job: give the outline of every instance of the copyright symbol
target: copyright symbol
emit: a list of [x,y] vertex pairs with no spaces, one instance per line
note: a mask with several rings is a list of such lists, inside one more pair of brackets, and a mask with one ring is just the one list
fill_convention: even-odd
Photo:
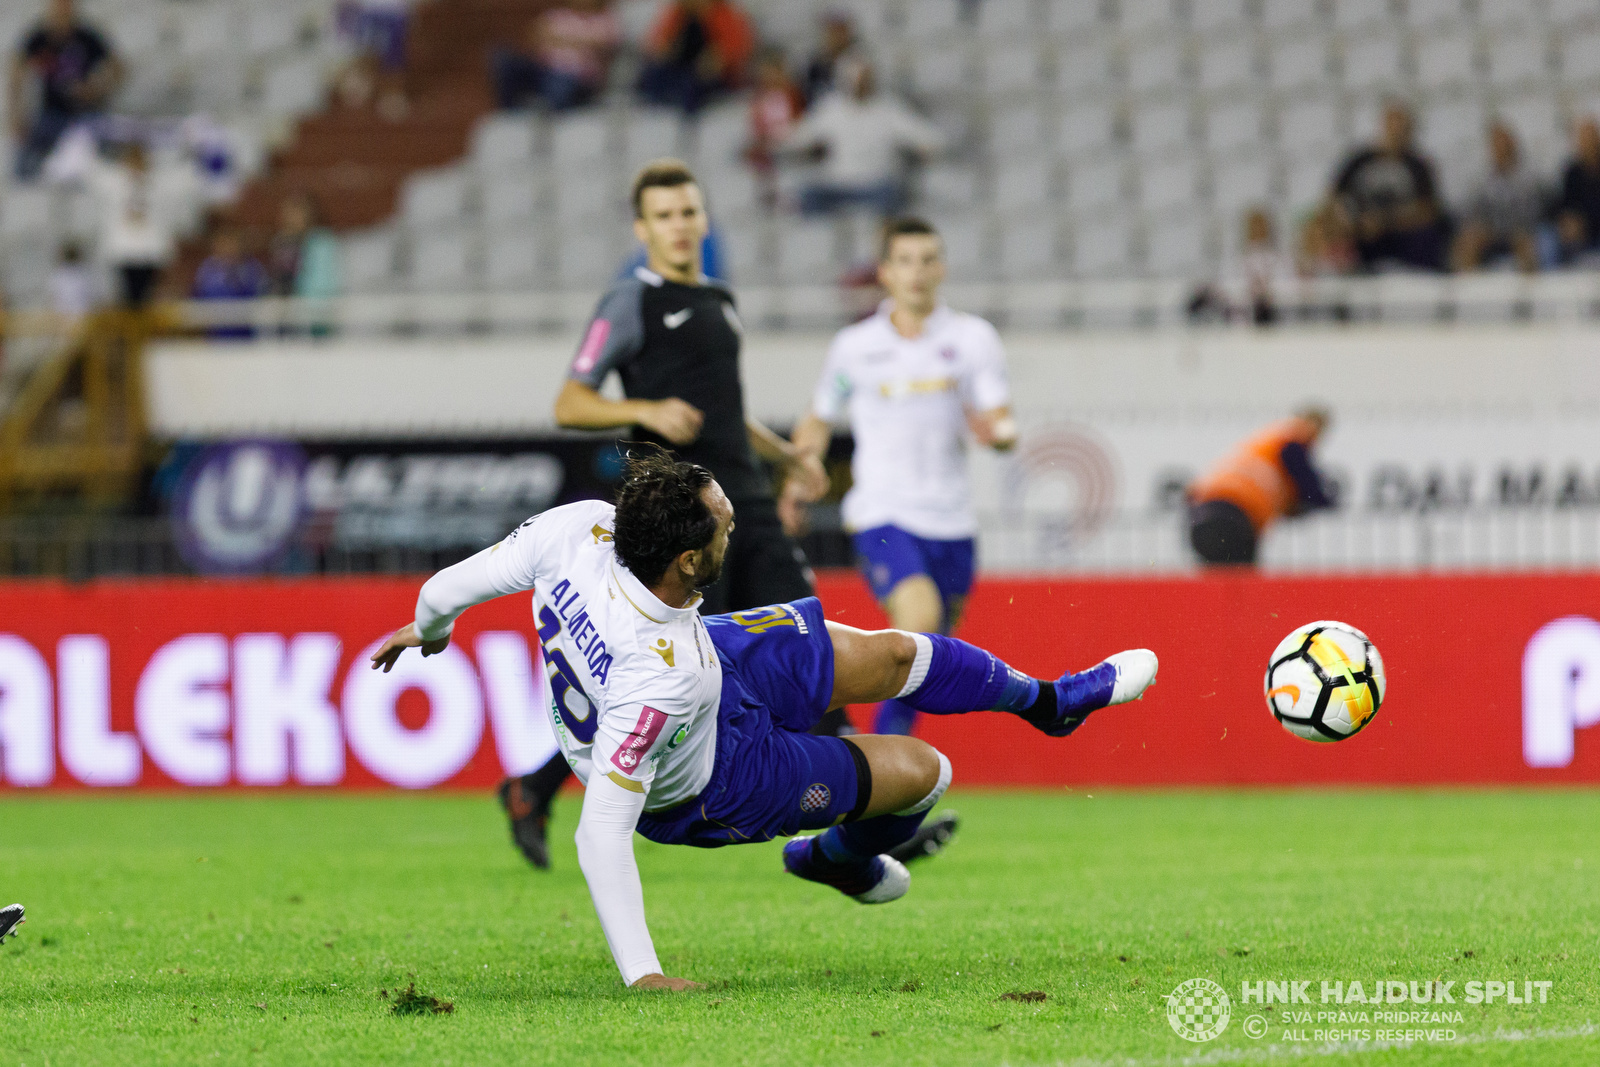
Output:
[[1266,1035],[1268,1028],[1268,1021],[1262,1015],[1250,1015],[1243,1021],[1242,1029],[1246,1036],[1253,1039],[1259,1039]]

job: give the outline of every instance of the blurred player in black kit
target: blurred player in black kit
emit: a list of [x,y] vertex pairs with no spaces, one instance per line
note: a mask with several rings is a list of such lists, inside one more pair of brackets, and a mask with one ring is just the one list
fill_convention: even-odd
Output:
[[[803,554],[781,525],[772,487],[760,459],[775,464],[803,487],[820,495],[828,486],[822,463],[745,414],[739,363],[743,332],[730,289],[701,272],[701,247],[709,226],[701,192],[688,166],[670,158],[646,165],[632,183],[633,231],[646,250],[646,265],[615,283],[600,301],[554,408],[559,426],[591,430],[630,427],[632,441],[658,444],[711,471],[738,512],[721,578],[705,591],[702,614],[719,614],[801,599],[814,593]],[[572,772],[559,752],[539,771],[503,782],[499,794],[518,846],[536,867],[548,867],[546,829],[551,801]],[[609,400],[598,389],[612,370],[620,375],[626,400]],[[843,711],[834,711],[816,731],[837,734],[850,729]]]

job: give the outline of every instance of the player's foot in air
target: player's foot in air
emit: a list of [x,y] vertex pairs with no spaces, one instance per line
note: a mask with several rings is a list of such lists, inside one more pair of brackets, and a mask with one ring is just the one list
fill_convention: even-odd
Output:
[[928,818],[912,838],[890,850],[887,855],[903,864],[937,855],[949,844],[959,826],[959,816],[953,811],[946,810]]
[[549,802],[541,798],[530,787],[527,780],[530,776],[506,778],[497,789],[499,800],[508,817],[513,841],[528,861],[538,869],[549,869],[550,863],[547,841],[547,828],[549,817]]
[[830,861],[814,846],[815,837],[800,837],[792,840],[783,848],[784,868],[796,876],[832,887],[860,902],[868,904],[885,903],[902,897],[909,889],[910,875],[901,862],[889,855],[880,855],[859,864],[841,864]]
[[25,920],[24,914],[25,910],[23,905],[16,903],[0,909],[0,943],[3,943],[7,936],[15,936],[15,931]]
[[1116,653],[1092,668],[1081,672],[1068,672],[1054,683],[1059,711],[1055,719],[1034,724],[1046,734],[1055,737],[1064,737],[1075,731],[1092,712],[1101,708],[1138,699],[1156,679],[1158,660],[1154,653],[1145,648]]

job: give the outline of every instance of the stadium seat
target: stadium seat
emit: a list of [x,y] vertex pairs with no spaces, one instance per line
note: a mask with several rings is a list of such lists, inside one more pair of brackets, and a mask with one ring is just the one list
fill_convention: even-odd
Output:
[[1138,33],[1169,28],[1176,21],[1173,0],[1120,0],[1118,7],[1119,26],[1125,33]]
[[1113,52],[1099,43],[1085,44],[1075,41],[1058,51],[1056,66],[1056,84],[1058,89],[1072,96],[1089,93],[1104,94],[1108,87],[1115,83],[1116,76],[1113,67]]
[[485,245],[483,279],[485,287],[493,291],[512,291],[533,288],[543,280],[544,274],[540,260],[540,232],[530,228],[491,229],[488,233]]
[[1119,217],[1091,222],[1075,229],[1073,237],[1072,271],[1078,276],[1087,278],[1124,276],[1129,273],[1131,244],[1131,233],[1128,224]]
[[1112,159],[1086,159],[1069,167],[1067,185],[1067,202],[1076,214],[1085,215],[1116,205],[1121,201],[1124,181],[1124,167],[1120,160]]
[[1015,154],[1036,151],[1042,146],[1048,144],[1047,112],[1034,104],[1028,103],[996,111],[991,114],[989,122],[989,146],[996,159],[1003,160]]
[[1056,158],[1036,155],[1032,156],[1015,156],[1009,159],[1006,165],[996,169],[994,177],[994,205],[999,212],[1011,212],[1041,208],[1056,201],[1058,195]]
[[1270,81],[1274,89],[1285,90],[1319,88],[1329,83],[1327,39],[1317,35],[1287,36],[1273,45],[1269,55]]
[[653,108],[637,110],[630,114],[624,137],[624,169],[629,176],[651,160],[664,157],[680,157],[685,154],[681,138],[681,124],[679,111]]
[[161,12],[152,7],[136,4],[127,4],[113,7],[101,23],[121,53],[130,57],[140,57],[153,54],[162,47],[166,28],[166,21]]
[[1156,276],[1200,278],[1214,274],[1214,264],[1206,254],[1207,234],[1205,225],[1201,220],[1191,217],[1165,219],[1147,228],[1147,245],[1145,265],[1149,273]]
[[536,212],[539,196],[539,182],[536,173],[530,169],[497,172],[484,179],[480,193],[480,216],[490,232],[502,225],[524,222],[532,218]]
[[1292,104],[1280,111],[1277,120],[1277,141],[1279,146],[1292,153],[1308,149],[1316,149],[1325,152],[1343,142],[1339,130],[1339,117],[1334,105],[1326,100],[1314,99]]
[[1466,17],[1463,0],[1408,0],[1405,6],[1406,23],[1413,29],[1434,31],[1455,29]]
[[1426,90],[1442,89],[1477,81],[1477,43],[1471,32],[1437,33],[1423,35],[1416,46],[1415,59],[1418,85]]
[[1495,107],[1496,114],[1510,125],[1522,143],[1525,153],[1536,158],[1543,152],[1548,152],[1553,143],[1558,146],[1564,143],[1566,130],[1558,103],[1550,94],[1536,92],[1513,97],[1502,98]]
[[1334,0],[1332,7],[1332,17],[1333,25],[1340,30],[1363,29],[1376,29],[1384,27],[1391,20],[1392,12],[1389,0]]
[[272,67],[265,76],[262,95],[262,110],[271,115],[289,116],[314,110],[321,105],[325,91],[322,66],[317,58],[308,56],[295,58]]
[[343,237],[340,242],[340,262],[343,285],[351,293],[366,293],[388,291],[396,285],[395,275],[397,243],[395,232],[386,228],[379,228]]
[[1293,212],[1298,212],[1314,206],[1322,201],[1330,191],[1339,161],[1327,159],[1322,153],[1312,157],[1302,157],[1292,160],[1285,169],[1285,204]]
[[745,224],[718,228],[725,265],[724,272],[730,280],[740,284],[760,284],[770,281],[774,273],[770,241],[770,228],[761,220]]
[[613,280],[621,270],[625,253],[614,236],[616,227],[605,226],[587,230],[558,230],[555,248],[555,285],[563,289],[598,289]]
[[1228,158],[1214,164],[1212,179],[1212,204],[1225,220],[1232,220],[1247,208],[1268,203],[1273,197],[1273,167],[1269,159],[1259,156],[1248,158]]
[[613,145],[607,115],[588,112],[579,112],[558,117],[551,122],[551,157],[557,171],[568,174],[577,174],[603,167],[609,172]]
[[586,176],[581,172],[562,174],[558,172],[556,181],[551,185],[556,216],[564,220],[597,222],[602,219],[612,226],[624,221],[627,204],[626,178],[612,168],[606,168],[602,173]]
[[761,187],[755,175],[747,167],[720,171],[696,172],[702,181],[709,212],[716,221],[745,217],[764,210],[761,203]]
[[1247,31],[1251,18],[1249,0],[1208,0],[1204,3],[1191,5],[1189,17],[1192,28],[1199,33]]
[[1262,142],[1264,126],[1262,105],[1255,99],[1247,99],[1239,102],[1211,109],[1207,114],[1205,124],[1207,146],[1214,153],[1257,146]]
[[11,186],[0,200],[0,236],[9,242],[30,236],[40,240],[51,232],[53,199],[51,189],[41,186]]
[[923,42],[933,38],[955,36],[963,27],[961,16],[962,0],[918,0],[913,4],[905,6],[902,12],[902,31],[905,38],[912,41]]
[[1563,80],[1567,83],[1600,81],[1600,33],[1593,32],[1562,37],[1560,51]]
[[1137,109],[1131,117],[1131,142],[1136,151],[1142,155],[1158,153],[1186,144],[1190,137],[1191,117],[1188,101],[1182,99],[1171,102],[1151,105]]
[[1083,104],[1062,110],[1057,127],[1057,147],[1063,154],[1074,155],[1100,150],[1112,144],[1116,130],[1116,122],[1114,112],[1109,104]]
[[1489,81],[1498,86],[1540,82],[1549,76],[1548,42],[1542,33],[1527,32],[1501,34],[1492,39],[1487,50]]
[[778,277],[787,284],[832,284],[840,273],[837,249],[838,230],[832,220],[808,221],[786,221],[777,231],[778,245],[777,249]]
[[253,55],[265,55],[287,49],[295,44],[300,32],[302,15],[294,5],[262,4],[248,7],[244,14],[243,44],[247,52]]
[[189,3],[173,22],[180,52],[187,57],[233,52],[242,44],[241,27],[235,24],[233,8],[223,3]]
[[969,49],[963,41],[942,44],[922,44],[911,50],[909,57],[909,70],[912,87],[916,93],[931,96],[954,94],[969,88],[972,72],[969,65]]
[[468,193],[467,173],[457,166],[412,174],[406,181],[401,192],[401,214],[408,227],[414,230],[455,222],[465,213]]
[[1537,24],[1540,5],[1530,0],[1477,0],[1477,15],[1480,25],[1495,29],[1514,26],[1532,26]]
[[1262,5],[1261,14],[1263,24],[1269,31],[1300,30],[1319,22],[1318,0],[1275,0]]
[[926,210],[936,210],[968,207],[976,202],[979,194],[977,176],[971,167],[961,164],[949,162],[937,162],[929,165],[922,170],[920,177],[920,203]]
[[214,54],[193,61],[188,70],[189,110],[218,117],[223,117],[237,113],[244,104],[247,88],[247,67],[237,56],[229,54]]
[[1207,44],[1198,54],[1198,80],[1200,88],[1209,93],[1246,88],[1257,81],[1255,45],[1248,37],[1232,37]]
[[1144,94],[1173,90],[1182,85],[1185,79],[1185,63],[1184,50],[1180,39],[1174,37],[1146,42],[1129,48],[1126,59],[1128,87],[1136,93]]
[[746,106],[742,103],[728,103],[706,108],[692,124],[692,139],[695,159],[701,166],[726,165],[737,161],[749,140],[749,120]]
[[1157,163],[1146,162],[1139,172],[1140,203],[1146,211],[1156,213],[1187,206],[1193,208],[1199,199],[1200,178],[1198,165],[1192,156],[1183,156]]
[[1432,104],[1419,115],[1419,142],[1423,149],[1438,158],[1456,155],[1463,146],[1469,145],[1481,152],[1485,134],[1485,117],[1482,101],[1469,91]]
[[1600,11],[1591,0],[1548,0],[1547,16],[1551,24],[1556,26],[1591,25],[1600,20]]
[[412,290],[418,292],[457,292],[473,287],[479,278],[473,239],[466,230],[457,228],[436,231],[414,240],[411,245],[409,278]]
[[1347,88],[1366,90],[1393,90],[1401,84],[1403,79],[1403,59],[1401,43],[1395,34],[1383,34],[1350,40],[1345,43],[1342,54],[1343,83]]
[[1070,37],[1099,27],[1101,18],[1101,5],[1099,0],[1049,0],[1044,5],[1047,29],[1052,34],[1063,37]]
[[989,277],[993,269],[987,241],[987,228],[982,218],[970,213],[937,215],[931,220],[944,239],[947,263],[951,279],[958,282]]
[[481,169],[491,171],[503,168],[531,166],[534,158],[534,126],[526,115],[515,113],[495,113],[481,120],[472,133],[471,155]]
[[1033,0],[983,0],[977,11],[979,31],[986,36],[1026,37],[1034,35],[1039,28],[1038,10]]
[[1002,93],[1023,93],[1038,90],[1041,86],[1042,65],[1039,45],[1036,41],[1024,40],[985,48],[981,58],[984,91],[991,96]]

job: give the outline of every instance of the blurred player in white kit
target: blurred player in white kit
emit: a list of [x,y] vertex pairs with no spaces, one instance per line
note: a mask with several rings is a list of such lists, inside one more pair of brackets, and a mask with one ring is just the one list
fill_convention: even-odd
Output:
[[[877,277],[889,296],[874,315],[836,334],[808,415],[793,434],[795,450],[821,458],[827,450],[833,423],[847,417],[854,437],[853,486],[843,501],[844,524],[852,534],[863,573],[894,627],[914,632],[952,633],[958,623],[974,578],[976,521],[971,504],[966,455],[968,432],[982,445],[1004,452],[1016,444],[1003,346],[995,328],[983,318],[951,309],[938,298],[946,273],[943,241],[931,225],[919,218],[901,217],[885,223]],[[874,733],[909,734],[917,712],[896,699],[878,707]],[[804,486],[791,480],[779,507],[791,515],[809,499]]]

